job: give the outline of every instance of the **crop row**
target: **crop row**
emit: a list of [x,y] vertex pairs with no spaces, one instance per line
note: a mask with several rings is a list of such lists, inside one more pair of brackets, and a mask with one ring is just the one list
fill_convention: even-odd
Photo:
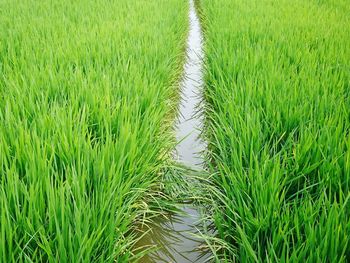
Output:
[[132,260],[133,226],[141,214],[150,212],[149,203],[158,193],[163,170],[168,166],[173,145],[172,124],[177,95],[176,83],[182,68],[187,26],[187,3],[179,0],[159,1],[98,0],[94,1],[2,0],[0,6],[0,262],[108,262]]
[[209,143],[207,156],[216,190],[214,192],[216,210],[213,217],[221,243],[221,254],[225,260],[243,262],[344,262],[349,260],[350,250],[349,238],[350,228],[350,136],[350,7],[347,1],[255,0],[250,1],[236,0],[197,0],[204,26],[206,63],[205,82],[205,95],[206,137]]

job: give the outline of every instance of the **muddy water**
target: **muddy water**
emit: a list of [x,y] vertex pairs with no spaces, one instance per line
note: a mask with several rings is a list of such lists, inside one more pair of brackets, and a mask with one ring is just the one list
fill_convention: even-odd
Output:
[[[202,74],[202,61],[203,57],[202,42],[202,35],[199,20],[195,9],[193,0],[190,0],[190,9],[189,13],[190,25],[190,29],[187,44],[187,56],[184,68],[184,74],[181,86],[181,98],[178,121],[176,129],[176,136],[179,143],[176,149],[177,155],[176,157],[179,162],[195,170],[202,170],[202,161],[200,154],[205,148],[205,144],[198,139],[202,122],[200,117],[196,114],[201,100]],[[204,262],[209,258],[209,254],[206,248],[205,242],[200,238],[192,236],[198,233],[200,215],[197,206],[190,204],[183,204],[181,213],[169,215],[167,219],[161,218],[156,221],[153,225],[149,226],[149,231],[140,241],[137,245],[137,249],[143,250],[150,247],[156,246],[160,249],[142,258],[139,262],[172,262],[176,263],[199,262]]]
[[142,251],[153,247],[158,249],[143,257],[139,262],[146,263],[152,262],[175,263],[205,262],[209,259],[210,254],[205,242],[201,239],[193,236],[193,234],[198,234],[197,225],[199,229],[200,227],[198,224],[199,214],[195,207],[187,205],[182,207],[182,212],[185,214],[176,214],[170,215],[167,219],[163,218],[159,218],[153,225],[149,225],[147,229],[143,229],[149,231],[141,240],[137,245],[137,250]]

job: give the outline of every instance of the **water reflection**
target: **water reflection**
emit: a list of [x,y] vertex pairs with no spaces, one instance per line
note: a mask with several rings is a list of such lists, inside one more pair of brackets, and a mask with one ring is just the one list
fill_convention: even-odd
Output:
[[139,262],[179,262],[206,262],[210,257],[210,255],[208,247],[204,240],[199,236],[203,226],[200,221],[200,215],[195,207],[191,204],[182,205],[181,214],[172,214],[167,217],[159,217],[152,223],[139,229],[140,234],[145,234],[140,241],[136,244],[138,250],[143,251],[154,248],[155,250],[142,257]]
[[206,146],[204,142],[198,139],[199,137],[203,122],[202,118],[197,114],[201,100],[202,100],[201,91],[203,80],[203,58],[202,35],[199,20],[194,5],[193,0],[190,0],[190,11],[189,15],[190,21],[190,29],[188,38],[187,59],[184,68],[184,76],[181,85],[181,97],[178,121],[176,132],[176,136],[179,143],[176,148],[178,161],[192,168],[201,170],[202,166],[202,162],[200,153],[205,150]]
[[[204,239],[199,236],[203,231],[203,222],[200,221],[201,217],[198,209],[200,208],[194,204],[182,204],[180,213],[172,214],[165,217],[156,218],[152,223],[139,227],[139,234],[143,236],[136,245],[135,252],[153,250],[142,258],[139,262],[171,262],[176,263],[199,262],[205,262],[210,259],[211,255]],[[176,132],[176,136],[179,143],[176,149],[178,161],[186,166],[198,171],[202,169],[202,165],[203,161],[200,157],[200,153],[205,149],[205,143],[199,140],[200,130],[203,122],[197,113],[201,98],[200,94],[203,81],[203,72],[202,74],[203,62],[202,35],[199,20],[195,9],[193,0],[190,0],[190,10],[189,14],[190,24],[190,29],[188,38],[187,59],[184,68],[184,76],[181,85],[181,97],[177,127]]]

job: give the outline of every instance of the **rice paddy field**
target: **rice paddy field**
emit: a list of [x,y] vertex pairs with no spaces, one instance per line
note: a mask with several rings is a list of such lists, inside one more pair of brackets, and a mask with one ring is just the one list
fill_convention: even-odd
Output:
[[[150,257],[159,244],[152,247],[144,237],[180,237],[182,243],[174,245],[181,253],[197,242],[203,250],[196,248],[184,255],[171,255],[173,247],[164,247],[167,257],[178,263],[193,262],[350,262],[350,4],[348,0],[194,0],[200,17],[200,26],[191,0],[94,0],[41,0],[0,0],[0,262],[168,262]],[[199,168],[185,167],[188,161],[195,165],[196,146],[183,142],[199,132],[205,149],[201,154]],[[171,226],[171,218],[179,218],[177,228],[191,230],[186,236],[171,229],[163,229],[160,220]],[[180,213],[184,202],[200,219],[190,220]],[[182,156],[190,156],[192,160],[176,160],[176,148],[182,144]],[[182,84],[189,94],[199,94],[196,98],[184,97]],[[178,122],[176,118],[192,114],[196,117]],[[185,122],[191,120],[203,126],[193,134],[196,125]],[[186,75],[186,70],[195,75],[193,79]],[[184,132],[192,136],[175,137]],[[191,236],[193,228],[201,232]]]
[[137,260],[130,249],[135,241],[133,226],[152,211],[152,203],[160,202],[162,176],[171,162],[170,152],[174,149],[173,121],[178,95],[177,84],[183,65],[188,24],[187,16],[188,2],[178,0],[156,1],[101,0],[93,1],[82,0],[68,1],[0,0],[0,262],[131,262]]
[[266,0],[201,0],[196,2],[200,10],[204,28],[206,65],[205,76],[205,105],[206,128],[204,132],[209,144],[207,154],[208,166],[212,172],[214,209],[213,218],[220,240],[217,251],[222,261],[232,262],[350,262],[349,234],[350,230],[350,136],[350,6],[347,0],[274,1]]

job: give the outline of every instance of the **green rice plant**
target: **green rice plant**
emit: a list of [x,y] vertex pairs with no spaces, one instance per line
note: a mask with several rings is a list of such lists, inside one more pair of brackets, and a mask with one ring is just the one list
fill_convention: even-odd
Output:
[[188,3],[179,0],[157,1],[100,0],[92,1],[85,0],[69,1],[0,0],[0,262],[127,262],[133,257],[131,249],[136,239],[131,230],[136,221],[152,209],[150,203],[160,196],[160,183],[171,159],[170,154],[175,143],[172,128],[178,93],[177,84],[182,68],[188,24],[187,17]]
[[349,200],[350,176],[350,6],[347,0],[302,1],[298,0],[250,0],[197,0],[204,26],[206,63],[205,76],[205,104],[206,128],[204,135],[208,141],[207,161],[214,187],[212,193],[215,211],[212,216],[218,231],[218,238],[225,242],[218,254],[224,261],[258,262],[345,262],[350,260],[350,205]]

